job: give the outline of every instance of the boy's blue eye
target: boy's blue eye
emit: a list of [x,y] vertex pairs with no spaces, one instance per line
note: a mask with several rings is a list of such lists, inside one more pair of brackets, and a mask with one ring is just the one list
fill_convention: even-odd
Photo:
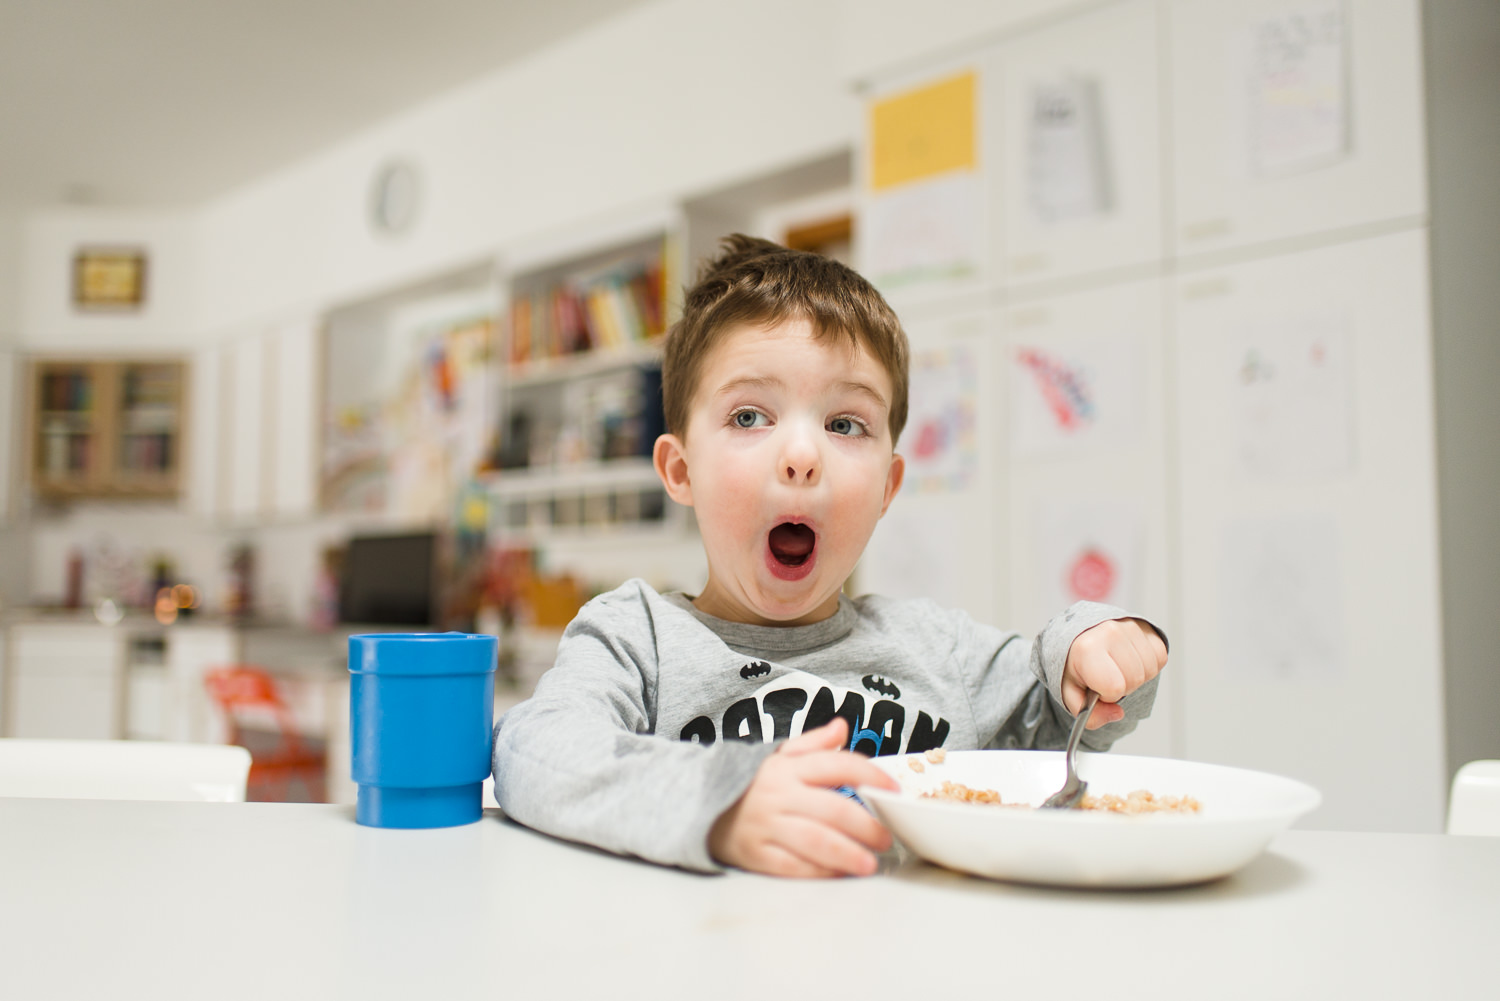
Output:
[[864,434],[865,430],[862,424],[850,417],[836,417],[829,422],[828,429],[836,435],[851,436],[860,436]]
[[764,419],[764,415],[752,409],[746,409],[735,412],[732,416],[732,419],[736,425],[742,428],[752,428],[758,426],[758,423]]

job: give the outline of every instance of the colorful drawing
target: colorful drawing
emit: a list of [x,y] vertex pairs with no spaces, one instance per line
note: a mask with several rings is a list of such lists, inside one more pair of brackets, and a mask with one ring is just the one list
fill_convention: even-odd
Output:
[[907,485],[918,492],[961,490],[967,487],[973,475],[977,459],[975,444],[977,393],[977,365],[972,351],[967,346],[955,345],[941,349],[914,354],[911,361],[908,423],[900,450],[907,460]]
[[1094,399],[1086,374],[1080,369],[1036,349],[1022,348],[1017,353],[1017,363],[1030,371],[1058,427],[1067,430],[1074,430],[1092,422],[1096,411]]
[[1261,479],[1313,479],[1349,475],[1356,463],[1355,381],[1350,318],[1338,312],[1266,316],[1248,323],[1227,346],[1230,379],[1226,384],[1232,450],[1244,472]]
[[1035,505],[1027,534],[1030,540],[1033,571],[1029,589],[1032,612],[1039,622],[1076,601],[1100,602],[1140,610],[1143,600],[1146,523],[1142,503],[1133,497],[1082,501],[1051,501]]
[[1129,447],[1135,444],[1146,418],[1145,351],[1140,334],[1129,331],[1049,340],[1042,344],[1016,344],[1012,352],[1009,377],[1011,413],[1010,437],[1015,456],[1047,457]]
[[481,465],[488,430],[494,426],[494,394],[490,387],[494,326],[489,303],[476,297],[435,300],[390,317],[379,339],[357,325],[330,334],[330,381],[327,385],[322,464],[322,503],[326,510],[379,512],[420,520],[445,516],[457,491]]
[[1087,546],[1077,555],[1068,570],[1067,588],[1072,599],[1099,602],[1109,601],[1115,588],[1118,572],[1115,562],[1107,552],[1097,547]]

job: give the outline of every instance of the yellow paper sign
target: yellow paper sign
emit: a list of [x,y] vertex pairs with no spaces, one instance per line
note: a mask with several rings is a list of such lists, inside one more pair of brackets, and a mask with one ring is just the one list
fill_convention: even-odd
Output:
[[872,103],[870,113],[871,185],[876,191],[957,170],[974,168],[977,160],[975,110],[976,73],[970,71]]

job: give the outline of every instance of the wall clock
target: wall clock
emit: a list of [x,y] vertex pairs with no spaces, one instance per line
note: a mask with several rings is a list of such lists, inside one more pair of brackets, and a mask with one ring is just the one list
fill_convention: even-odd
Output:
[[375,174],[370,190],[369,216],[372,225],[378,232],[395,235],[405,233],[412,227],[418,213],[420,197],[420,180],[415,167],[407,161],[395,160],[382,165]]

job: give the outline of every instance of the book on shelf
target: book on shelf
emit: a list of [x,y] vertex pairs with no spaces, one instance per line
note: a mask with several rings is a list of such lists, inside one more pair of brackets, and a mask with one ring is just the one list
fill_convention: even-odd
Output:
[[88,375],[74,372],[49,374],[44,377],[42,395],[45,409],[52,411],[89,411],[92,407],[92,380]]
[[598,349],[618,348],[655,339],[665,333],[665,273],[660,261],[655,259],[563,279],[543,288],[517,293],[511,302],[508,359],[514,365]]

